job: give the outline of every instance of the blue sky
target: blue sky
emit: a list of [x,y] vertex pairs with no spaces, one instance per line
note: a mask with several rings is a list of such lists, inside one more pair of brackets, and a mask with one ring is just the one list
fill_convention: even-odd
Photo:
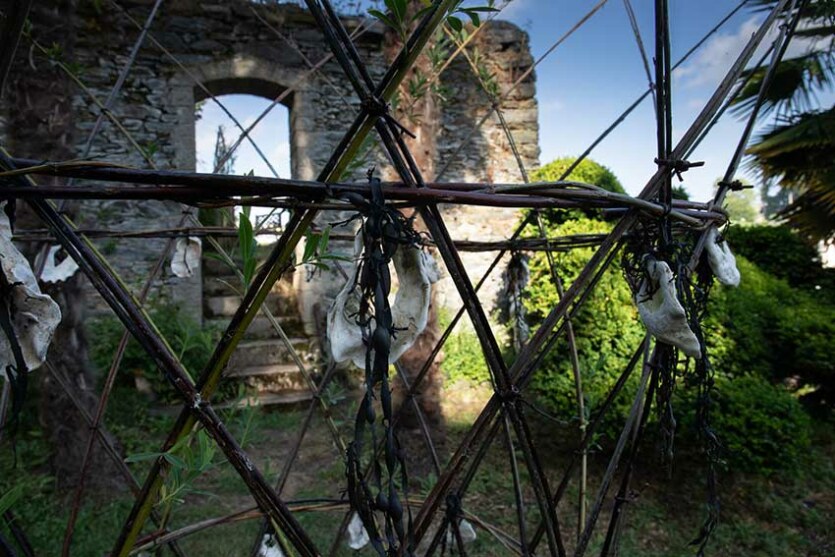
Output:
[[[647,87],[647,79],[622,0],[610,0],[592,18],[537,67],[537,93],[539,104],[541,164],[561,156],[579,154]],[[738,13],[675,73],[673,83],[674,136],[677,140],[694,119],[764,16],[747,8]],[[592,154],[592,158],[612,169],[630,193],[636,194],[655,170],[655,121],[650,97]],[[598,2],[587,0],[512,0],[500,16],[514,22],[529,33],[533,57],[538,58]],[[694,200],[708,199],[715,180],[723,174],[743,129],[742,120],[728,113],[690,160],[705,160],[706,166],[689,171],[684,184]],[[675,0],[670,2],[671,36],[673,60],[677,60],[716,23],[736,6],[736,0]],[[279,106],[254,130],[254,137],[282,176],[289,176],[288,116],[285,107]],[[236,137],[233,127],[216,108],[207,103],[196,131],[199,170],[209,171],[217,126],[223,123],[229,137]],[[251,121],[268,104],[266,100],[245,96],[227,96],[222,100],[242,122]],[[653,3],[648,0],[632,0],[649,58],[654,52]],[[271,175],[252,149],[244,145],[238,155],[236,170],[239,174],[253,169],[257,175]],[[789,55],[805,50],[809,45],[792,45]]]

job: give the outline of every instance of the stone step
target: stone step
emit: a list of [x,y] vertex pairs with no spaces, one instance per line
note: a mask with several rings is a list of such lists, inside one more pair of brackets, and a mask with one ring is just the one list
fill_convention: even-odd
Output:
[[248,392],[261,393],[281,393],[307,390],[308,384],[303,374],[293,365],[291,369],[285,364],[256,366],[239,369],[243,375],[238,375],[236,380],[241,381],[246,385]]
[[237,401],[220,404],[214,407],[221,409],[235,407],[257,406],[280,405],[291,405],[312,400],[313,396],[310,391],[290,391],[279,393],[265,392],[255,394]]
[[[294,364],[289,352],[282,339],[266,339],[262,340],[246,340],[240,343],[229,363],[229,369],[244,368],[281,364]],[[302,360],[306,364],[310,361],[313,355],[310,351],[310,341],[306,338],[290,338],[291,344]]]
[[242,381],[250,391],[257,393],[272,393],[279,394],[290,392],[304,391],[308,385],[299,369],[294,366],[293,372],[279,365],[261,366],[242,368],[241,372],[245,374],[238,377],[238,381]]
[[[203,304],[203,316],[208,319],[217,318],[231,318],[237,310],[241,301],[240,297],[236,295],[220,296],[221,295],[209,296],[204,295]],[[276,294],[269,294],[264,303],[274,316],[279,317],[298,318],[298,309],[294,299],[288,299]]]
[[[242,289],[241,283],[237,276],[228,274],[221,275],[203,275],[203,288],[204,296],[218,296],[237,295]],[[271,291],[276,294],[291,298],[295,297],[295,290],[291,273],[274,284]]]
[[280,363],[276,364],[257,365],[245,367],[228,367],[226,377],[231,378],[259,377],[263,376],[284,375],[289,375],[302,374],[296,364],[292,363],[286,364]]
[[[276,339],[280,338],[270,322],[265,316],[260,314],[254,318],[247,330],[244,338],[252,340],[257,340]],[[291,337],[298,336],[303,333],[303,327],[299,316],[276,316],[276,319],[286,334]],[[214,318],[203,321],[209,326],[218,328],[224,331],[229,322],[229,319],[221,318]]]

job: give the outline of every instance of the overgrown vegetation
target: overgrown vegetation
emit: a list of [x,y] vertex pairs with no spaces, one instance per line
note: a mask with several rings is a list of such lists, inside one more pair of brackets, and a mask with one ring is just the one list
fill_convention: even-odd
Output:
[[[150,316],[185,368],[194,378],[205,366],[221,334],[220,330],[202,326],[176,306],[170,303],[157,302],[151,305]],[[127,343],[118,378],[122,385],[140,385],[149,387],[154,396],[167,404],[180,400],[176,391],[163,376],[145,350],[131,337]],[[89,327],[91,341],[90,354],[92,363],[102,376],[108,371],[124,331],[120,321],[113,314],[92,319]],[[217,397],[220,401],[236,394],[236,387],[230,382],[222,382]]]
[[[832,304],[832,272],[822,268],[816,249],[786,227],[763,226],[741,227],[732,227],[728,239],[737,252],[742,281],[740,288],[713,287],[705,328],[716,377],[716,397],[712,412],[714,428],[725,449],[723,457],[731,469],[766,474],[791,468],[808,446],[810,426],[808,411],[828,414],[835,390],[835,367],[830,356],[835,350],[835,308]],[[576,336],[586,415],[593,415],[620,375],[644,334],[632,297],[617,262],[603,276],[592,294],[572,321]],[[532,385],[544,407],[571,424],[578,420],[574,377],[568,343],[564,335],[546,358]],[[545,254],[536,253],[530,259],[530,280],[524,300],[530,325],[535,328],[558,302]],[[550,237],[608,232],[612,225],[593,213],[577,211],[546,211],[540,215]],[[477,368],[477,342],[458,333],[447,349],[447,376],[469,379]],[[697,436],[692,435],[694,396],[684,381],[678,381],[677,394],[680,436],[678,442],[684,450],[698,450]],[[608,169],[592,161],[584,161],[567,179],[601,185],[615,192],[623,189]],[[554,254],[558,274],[569,285],[595,251],[590,247]],[[621,430],[632,398],[626,393],[617,399],[602,428],[599,442],[604,445]],[[532,179],[540,181],[558,180],[574,159],[562,157],[533,174]],[[635,392],[627,386],[624,393]]]
[[715,366],[719,373],[732,378],[752,374],[772,382],[784,382],[809,403],[817,405],[832,404],[835,393],[835,363],[831,357],[835,346],[835,306],[827,302],[827,296],[804,290],[766,272],[741,256],[737,260],[743,281],[738,289],[716,288],[711,299],[709,316],[706,323],[707,341],[711,348]]

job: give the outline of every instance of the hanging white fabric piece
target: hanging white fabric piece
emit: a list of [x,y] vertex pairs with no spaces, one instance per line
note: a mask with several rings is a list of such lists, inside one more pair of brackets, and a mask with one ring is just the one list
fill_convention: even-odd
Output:
[[265,534],[258,551],[257,557],[286,557],[272,534]]
[[55,283],[64,282],[74,275],[78,268],[77,262],[70,257],[66,257],[61,263],[56,265],[55,259],[58,251],[62,248],[59,244],[50,247],[45,256],[43,268],[41,274],[41,280],[46,283]]
[[[463,543],[473,543],[477,538],[476,531],[470,522],[465,519],[461,519],[458,527]],[[455,538],[452,525],[449,525],[446,535],[446,541],[447,545],[451,545],[455,543]]]
[[[392,319],[396,332],[391,344],[389,363],[395,362],[405,351],[409,349],[426,326],[432,285],[440,279],[440,273],[432,256],[422,251],[419,247],[401,246],[392,258],[399,285],[392,306]],[[362,338],[362,332],[355,319],[361,296],[356,286],[362,249],[362,237],[358,234],[355,244],[355,261],[346,283],[336,297],[327,317],[327,330],[333,358],[339,363],[350,360],[358,367],[365,368],[366,348]]]
[[[11,291],[8,301],[13,307],[11,315],[12,327],[21,350],[27,369],[31,371],[43,364],[55,330],[61,319],[61,313],[58,304],[40,291],[36,278],[26,258],[21,254],[13,243],[10,223],[5,211],[5,201],[0,206],[0,266]],[[17,366],[10,342],[5,333],[0,330],[0,374],[6,375],[7,366]]]
[[354,550],[358,550],[363,548],[369,543],[370,539],[359,515],[355,512],[352,517],[347,529],[348,538],[347,543],[350,548]]
[[740,284],[740,274],[737,266],[735,257],[731,251],[727,241],[719,236],[718,230],[712,226],[708,232],[705,246],[710,267],[719,282],[725,285],[736,287]]
[[172,257],[170,267],[173,274],[180,278],[189,278],[194,276],[195,271],[199,268],[202,251],[202,243],[200,239],[195,237],[190,237],[186,238],[178,238],[175,244],[175,248]]
[[685,310],[677,298],[673,274],[666,262],[659,261],[647,256],[645,262],[650,280],[643,280],[635,297],[641,319],[649,332],[659,340],[675,346],[691,357],[697,358],[701,356],[701,348],[698,340],[688,324]]

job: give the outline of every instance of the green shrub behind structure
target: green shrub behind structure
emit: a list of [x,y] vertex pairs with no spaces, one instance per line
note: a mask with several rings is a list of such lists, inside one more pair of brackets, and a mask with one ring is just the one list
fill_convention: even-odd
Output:
[[[604,274],[578,314],[572,319],[582,375],[586,414],[593,413],[609,392],[644,336],[644,331],[631,300],[631,292],[623,277],[619,263],[614,262]],[[544,406],[564,420],[578,419],[574,377],[566,338],[563,334],[534,376],[532,386]],[[538,251],[530,258],[530,279],[524,300],[530,325],[535,329],[558,302],[558,295],[552,281],[546,255]],[[595,216],[595,211],[542,211],[542,219],[549,237],[583,234],[603,234],[611,231],[613,225]],[[613,173],[604,166],[586,159],[566,179],[594,184],[611,191],[623,193],[624,189]],[[557,271],[567,289],[594,253],[596,248],[581,248],[554,255]],[[533,181],[556,181],[575,159],[567,157],[558,159],[544,166],[531,175]],[[606,432],[613,434],[620,429],[631,401],[627,388],[608,415]]]
[[462,380],[471,383],[487,383],[490,379],[489,373],[479,340],[475,332],[469,329],[463,329],[452,333],[444,346],[444,356],[442,365],[446,378],[451,382]]
[[[571,173],[565,180],[595,185],[609,191],[625,194],[625,190],[615,175],[606,167],[590,159],[584,159]],[[575,157],[563,157],[554,160],[531,173],[530,178],[532,182],[557,182],[576,159]],[[592,217],[599,216],[599,211],[593,210],[569,209],[571,210],[552,210],[542,211],[543,220],[547,224],[554,225],[562,223],[575,218]]]
[[[810,418],[796,398],[782,386],[772,384],[760,377],[748,375],[736,378],[718,377],[712,398],[711,425],[724,449],[723,453],[724,459],[732,470],[759,473],[767,473],[790,468],[798,462],[799,458],[810,445]],[[687,412],[685,422],[692,420],[692,414]]]
[[[744,470],[766,472],[789,464],[807,444],[809,421],[795,395],[779,384],[788,378],[818,393],[831,393],[835,342],[833,310],[824,297],[813,299],[810,292],[762,270],[743,257],[737,258],[743,281],[738,289],[714,286],[704,327],[718,386],[713,414],[715,430],[728,449],[730,464]],[[645,333],[619,264],[616,260],[603,276],[573,321],[577,343],[587,414],[594,414],[617,380]],[[577,419],[575,387],[567,341],[564,334],[535,374],[532,385],[542,404],[563,419]],[[543,252],[530,257],[531,278],[524,299],[530,325],[535,329],[558,301]],[[583,211],[544,211],[543,220],[550,236],[609,233],[612,224]],[[611,441],[624,423],[639,380],[636,372],[608,414],[600,433]],[[555,254],[556,268],[567,288],[594,253],[592,247]],[[682,381],[677,381],[678,416],[692,427],[695,393]],[[531,177],[536,180],[555,180],[571,160],[559,159]],[[814,256],[812,252],[796,250],[796,269],[807,269],[793,279],[800,281],[815,264],[803,263]],[[572,175],[571,179],[601,184],[604,180]],[[696,443],[696,436],[682,434],[679,443]],[[772,251],[779,260],[782,244]],[[602,167],[594,170],[602,176],[607,171]],[[757,252],[769,251],[764,246],[755,248]],[[768,257],[767,253],[757,253],[758,257]],[[745,246],[756,244],[751,238]]]
[[[586,410],[593,413],[609,392],[644,336],[644,330],[631,299],[632,295],[618,263],[613,263],[603,275],[581,309],[572,319],[583,382]],[[575,386],[568,343],[563,334],[534,376],[533,386],[546,406],[564,419],[577,418]],[[536,328],[558,302],[557,292],[552,283],[546,257],[540,252],[532,257],[530,263],[531,278],[527,291],[525,303],[531,325]],[[581,248],[554,255],[557,272],[566,285],[571,284],[594,252],[595,248]],[[612,224],[587,217],[568,221],[552,229],[551,233],[560,235],[606,233],[611,230]],[[607,420],[613,427],[626,416],[631,401],[629,396],[621,396]]]
[[[625,190],[613,172],[606,167],[590,159],[584,159],[571,173],[566,180],[596,185],[612,192],[625,193]],[[550,162],[531,173],[531,181],[540,182],[550,182],[557,181],[576,159],[576,157],[561,157]]]
[[[150,317],[194,380],[208,361],[220,336],[220,331],[204,328],[180,311],[176,306],[169,304],[155,304],[150,311]],[[179,400],[179,396],[141,346],[131,337],[126,347],[119,374],[121,384],[133,385],[135,377],[143,377],[149,382],[154,393],[165,402],[175,402]],[[89,326],[90,349],[91,361],[101,374],[107,373],[124,331],[122,324],[114,315],[94,319]],[[235,387],[230,383],[222,383],[217,398],[224,398],[235,394]]]
[[835,320],[835,305],[829,303],[826,297],[792,286],[787,282],[764,271],[743,257],[738,257],[737,261],[741,274],[740,288],[714,288],[709,306],[710,310],[705,329],[715,368],[719,373],[733,377],[754,374],[772,382],[788,381],[806,394],[809,401],[831,404],[835,401]]
[[753,226],[731,226],[727,235],[731,247],[736,254],[741,255],[758,266],[762,270],[778,278],[784,279],[791,285],[813,293],[817,296],[826,298],[829,303],[835,303],[835,269],[823,268],[820,253],[815,245],[803,239],[799,233],[786,226],[757,225]]

